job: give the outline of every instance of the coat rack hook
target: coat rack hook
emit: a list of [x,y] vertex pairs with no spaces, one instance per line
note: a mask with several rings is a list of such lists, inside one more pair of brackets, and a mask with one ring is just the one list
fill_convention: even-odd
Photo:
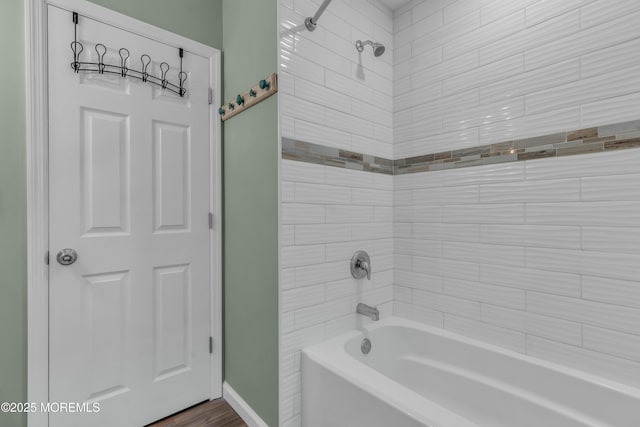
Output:
[[127,61],[130,55],[130,53],[126,48],[122,48],[119,50],[119,54],[121,59],[121,75],[122,77],[126,77],[128,72]]

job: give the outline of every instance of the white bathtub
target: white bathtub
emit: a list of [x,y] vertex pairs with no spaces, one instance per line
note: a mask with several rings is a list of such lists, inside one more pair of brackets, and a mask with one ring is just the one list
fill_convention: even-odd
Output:
[[[388,318],[365,328],[364,332],[354,331],[327,342],[304,349],[302,355],[302,427],[348,426],[395,427],[429,426],[434,427],[585,427],[640,427],[640,391],[636,389],[482,343],[439,329],[398,318]],[[361,342],[364,337],[370,338],[373,347],[367,356],[360,351]]]

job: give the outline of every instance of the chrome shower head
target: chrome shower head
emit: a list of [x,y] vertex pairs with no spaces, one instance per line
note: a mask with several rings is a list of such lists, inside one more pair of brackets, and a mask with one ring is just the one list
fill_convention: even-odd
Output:
[[362,52],[364,49],[364,45],[368,45],[372,46],[373,52],[375,57],[378,57],[382,55],[385,51],[385,47],[383,44],[369,40],[364,41],[364,42],[360,40],[357,40],[355,45],[358,52]]
[[373,46],[374,55],[375,57],[379,57],[380,56],[384,53],[386,48],[385,47],[383,44],[379,43],[373,43],[372,48]]

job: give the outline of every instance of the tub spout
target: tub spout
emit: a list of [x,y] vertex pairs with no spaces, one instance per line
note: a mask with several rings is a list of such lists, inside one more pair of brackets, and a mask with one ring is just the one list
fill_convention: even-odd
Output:
[[374,321],[378,321],[379,319],[379,311],[376,307],[372,307],[362,303],[357,304],[357,313],[364,315],[368,317],[372,320]]

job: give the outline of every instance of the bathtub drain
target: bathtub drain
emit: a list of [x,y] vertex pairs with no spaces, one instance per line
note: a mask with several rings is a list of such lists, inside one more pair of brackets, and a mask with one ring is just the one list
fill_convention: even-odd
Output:
[[366,338],[364,338],[361,344],[361,350],[363,354],[367,354],[371,351],[371,347],[372,345],[370,340]]

